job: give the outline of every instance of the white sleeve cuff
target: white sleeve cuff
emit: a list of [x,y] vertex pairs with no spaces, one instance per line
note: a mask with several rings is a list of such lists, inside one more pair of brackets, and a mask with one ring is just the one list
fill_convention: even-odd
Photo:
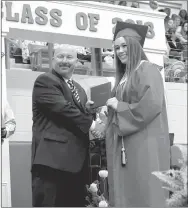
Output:
[[95,129],[96,123],[97,122],[93,121],[91,127],[90,126],[90,131],[93,131]]

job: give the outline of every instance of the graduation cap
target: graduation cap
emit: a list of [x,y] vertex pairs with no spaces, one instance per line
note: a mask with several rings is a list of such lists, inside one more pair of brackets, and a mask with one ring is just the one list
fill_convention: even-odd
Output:
[[145,39],[148,29],[148,27],[146,26],[134,24],[122,22],[118,21],[116,25],[114,36],[114,37],[113,41],[114,40],[120,37],[130,37],[134,38],[139,41],[142,47],[143,47]]

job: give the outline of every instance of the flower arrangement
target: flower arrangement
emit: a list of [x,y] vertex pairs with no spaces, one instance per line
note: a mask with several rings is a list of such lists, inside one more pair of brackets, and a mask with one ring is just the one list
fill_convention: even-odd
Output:
[[106,170],[100,170],[99,173],[98,173],[103,182],[103,193],[101,193],[100,186],[100,182],[97,180],[93,182],[90,186],[86,185],[87,190],[88,194],[88,196],[86,198],[89,204],[88,203],[87,207],[109,207],[109,204],[107,200],[104,195],[104,194],[106,191],[106,179],[108,176],[108,171]]
[[186,83],[187,81],[187,72],[185,63],[181,61],[175,60],[177,59],[170,59],[166,57],[165,56],[164,63],[165,63],[164,66],[165,78],[165,82],[171,82]]
[[159,178],[162,182],[166,184],[166,186],[162,188],[169,190],[170,191],[170,195],[169,199],[166,200],[167,206],[172,207],[187,207],[188,205],[187,184],[188,186],[187,173],[187,149],[182,147],[181,145],[176,145],[180,150],[182,154],[182,159],[180,160],[179,161],[181,165],[180,169],[178,170],[172,169],[167,171],[157,172],[153,172],[153,174]]

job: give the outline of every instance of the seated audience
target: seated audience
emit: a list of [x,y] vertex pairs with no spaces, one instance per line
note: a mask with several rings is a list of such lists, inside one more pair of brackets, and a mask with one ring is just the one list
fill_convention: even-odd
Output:
[[176,34],[175,32],[176,36],[185,47],[186,49],[187,47],[186,48],[187,42],[187,37],[188,39],[187,34],[188,33],[187,26],[188,22],[187,21],[183,23],[181,27],[180,25],[176,30]]
[[181,24],[181,20],[180,16],[177,15],[174,19],[174,28],[177,29]]
[[179,40],[176,37],[174,28],[173,30],[172,28],[169,32],[170,36],[167,37],[168,44],[170,49],[169,54],[169,58],[174,58],[178,60],[182,60],[183,51],[183,47]]
[[171,9],[169,8],[164,8],[164,12],[166,13],[168,17],[170,17],[171,11]]
[[171,9],[169,8],[165,8],[164,11],[167,15],[165,18],[165,22],[168,22],[169,18],[170,20]]
[[167,35],[169,31],[169,30],[174,29],[174,22],[170,17],[170,20],[169,18],[167,22],[165,22],[165,31]]
[[[109,4],[114,4],[116,2],[114,1],[108,1]],[[104,1],[104,3],[108,3],[106,2]]]
[[118,5],[125,6],[127,6],[127,1],[119,1]]
[[132,2],[132,3],[131,7],[134,8],[140,8],[139,2]]
[[179,15],[175,14],[172,14],[171,19],[173,19],[174,22],[175,18]]
[[183,25],[183,24],[187,19],[187,11],[183,9],[181,9],[179,13],[179,15],[181,19],[181,25]]

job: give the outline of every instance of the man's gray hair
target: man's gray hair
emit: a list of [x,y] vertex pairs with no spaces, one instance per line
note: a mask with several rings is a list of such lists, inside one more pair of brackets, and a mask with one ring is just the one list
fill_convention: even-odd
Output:
[[57,53],[58,53],[62,50],[68,49],[69,50],[75,53],[77,53],[77,51],[75,47],[75,46],[70,45],[66,44],[54,44],[54,55],[55,57]]

